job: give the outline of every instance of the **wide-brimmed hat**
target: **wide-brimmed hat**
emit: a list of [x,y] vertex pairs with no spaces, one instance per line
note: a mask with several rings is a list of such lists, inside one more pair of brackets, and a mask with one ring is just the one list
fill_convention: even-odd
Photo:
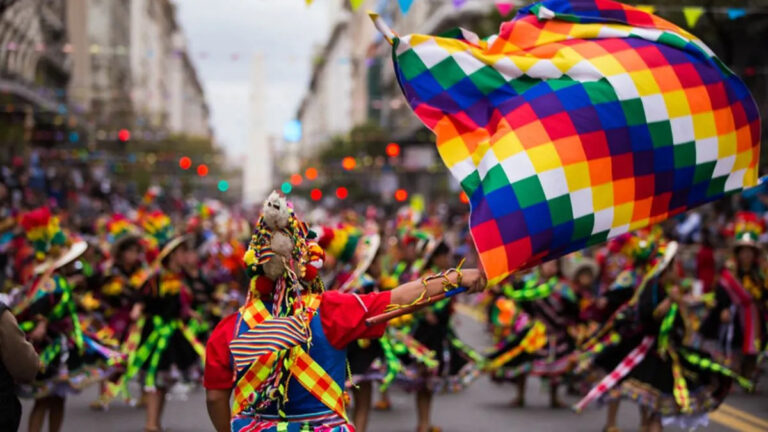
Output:
[[564,257],[562,261],[562,271],[564,276],[570,280],[572,280],[584,269],[591,271],[594,276],[597,277],[599,270],[599,266],[595,260],[580,253],[581,252],[576,252]]
[[148,262],[160,263],[172,253],[176,249],[187,241],[189,237],[176,235],[170,217],[161,211],[157,210],[150,213],[143,215],[141,223],[145,233],[144,239],[148,250]]
[[760,236],[764,233],[765,229],[764,221],[754,212],[743,211],[736,213],[732,229],[733,231],[733,247],[735,248],[747,246],[757,249],[761,249],[759,241]]
[[38,274],[53,271],[67,265],[82,255],[88,248],[87,242],[80,240],[73,240],[60,226],[58,217],[54,216],[47,207],[42,207],[26,213],[21,216],[21,223],[27,239],[34,251],[36,260],[40,263],[33,270]]
[[106,237],[110,247],[110,252],[113,258],[116,258],[117,252],[127,244],[134,242],[140,244],[141,236],[141,232],[138,226],[122,214],[116,213],[111,216],[106,222]]

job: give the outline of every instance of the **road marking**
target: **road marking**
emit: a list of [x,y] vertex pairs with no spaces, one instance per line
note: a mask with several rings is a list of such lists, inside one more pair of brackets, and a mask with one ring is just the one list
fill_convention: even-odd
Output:
[[722,411],[728,415],[739,418],[748,422],[761,426],[764,430],[768,430],[768,420],[766,420],[734,407],[725,403],[720,406],[719,411]]
[[723,411],[719,410],[709,414],[709,418],[713,421],[734,430],[741,432],[764,432],[766,429],[757,427],[752,424],[742,420]]
[[486,323],[486,314],[478,308],[474,307],[461,303],[455,303],[455,311],[474,320],[481,323]]

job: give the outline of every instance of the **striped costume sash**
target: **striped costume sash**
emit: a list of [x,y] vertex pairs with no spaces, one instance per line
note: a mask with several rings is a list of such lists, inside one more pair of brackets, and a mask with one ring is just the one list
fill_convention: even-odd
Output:
[[257,358],[273,352],[289,349],[295,346],[304,344],[308,338],[307,332],[299,318],[293,316],[287,317],[274,318],[263,322],[259,325],[239,335],[230,342],[230,349],[238,372],[255,361]]

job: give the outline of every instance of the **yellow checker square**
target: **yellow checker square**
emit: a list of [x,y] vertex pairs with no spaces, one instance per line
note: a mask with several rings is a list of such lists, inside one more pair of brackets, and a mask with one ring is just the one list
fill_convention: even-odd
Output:
[[639,96],[646,96],[660,93],[660,89],[656,82],[655,78],[651,71],[646,69],[647,70],[642,70],[631,72],[629,74],[638,90]]
[[645,218],[631,222],[629,227],[629,231],[633,231],[644,227],[648,225],[649,218]]
[[703,139],[712,137],[717,135],[716,125],[714,116],[711,111],[707,111],[692,116],[693,120],[695,137],[697,139]]
[[597,57],[590,60],[590,63],[604,75],[607,76],[612,76],[622,74],[626,72],[624,68],[611,54]]
[[595,212],[605,209],[613,205],[613,185],[610,181],[606,183],[592,187],[592,196],[593,204]]
[[477,166],[484,157],[491,147],[489,140],[483,140],[477,144],[476,150],[472,153],[472,157],[473,163]]
[[625,225],[630,224],[633,213],[633,202],[629,202],[614,207],[614,217],[613,226],[616,227]]
[[580,162],[572,164],[563,166],[565,173],[569,191],[576,191],[590,186],[590,179],[589,166],[587,162]]
[[549,143],[528,149],[527,152],[529,158],[537,173],[540,173],[554,169],[562,166],[560,159],[555,147],[552,143]]
[[582,23],[577,26],[572,27],[568,35],[575,39],[597,39],[601,30],[604,26],[604,24],[590,23]]
[[734,164],[732,171],[735,171],[748,168],[752,160],[752,150],[750,150],[739,152],[736,156]]
[[470,153],[461,137],[456,137],[438,145],[438,150],[448,166],[452,166],[470,156]]
[[528,71],[532,67],[540,61],[540,59],[533,57],[515,56],[511,59],[517,67],[524,73]]
[[685,91],[681,90],[662,93],[668,113],[670,118],[680,117],[690,115],[691,112]]
[[504,160],[520,152],[524,151],[524,147],[518,137],[514,132],[508,132],[496,142],[492,144],[492,148],[498,160]]
[[563,22],[553,21],[550,26],[551,29],[553,23],[555,26],[553,27],[560,27],[562,28],[552,28],[553,30],[557,30],[557,32],[553,32],[542,29],[536,41],[536,46],[541,46],[547,44],[563,41],[566,37],[567,31],[560,32],[560,30],[565,30],[567,29],[562,27],[569,27],[573,24]]
[[731,132],[726,134],[725,134],[718,137],[718,158],[724,158],[736,154],[737,150],[737,136],[736,132]]

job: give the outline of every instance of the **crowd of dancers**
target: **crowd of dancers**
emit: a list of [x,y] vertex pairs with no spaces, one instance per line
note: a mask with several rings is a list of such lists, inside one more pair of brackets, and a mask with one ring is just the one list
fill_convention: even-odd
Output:
[[[763,272],[763,221],[756,213],[739,212],[721,233],[729,237],[730,249],[721,270],[707,281],[688,277],[679,259],[679,243],[667,239],[659,227],[620,236],[607,243],[516,274],[475,297],[450,297],[390,321],[381,337],[359,338],[346,344],[346,389],[351,396],[350,421],[359,432],[368,429],[370,411],[391,409],[388,393],[392,385],[414,393],[419,432],[439,430],[429,417],[434,394],[460,391],[485,372],[498,384],[511,383],[517,388],[513,406],[524,407],[528,377],[541,377],[548,387],[551,408],[562,408],[561,391],[583,397],[574,407],[578,412],[593,403],[607,406],[606,432],[616,431],[619,402],[624,398],[639,404],[643,431],[657,431],[667,424],[693,427],[706,424],[706,413],[717,408],[735,384],[753,390],[766,349],[768,282]],[[101,411],[116,403],[129,403],[146,409],[146,431],[161,430],[163,407],[169,391],[188,391],[202,381],[206,342],[218,323],[239,309],[259,284],[247,268],[254,263],[253,244],[261,223],[232,211],[217,201],[193,206],[185,217],[172,220],[156,203],[157,190],[152,189],[132,211],[101,216],[88,234],[72,230],[65,211],[44,207],[6,214],[3,223],[6,280],[1,301],[9,305],[40,358],[40,368],[34,382],[18,385],[18,395],[34,399],[27,430],[38,432],[48,420],[51,432],[62,429],[66,395],[98,385],[100,394],[90,407]],[[350,211],[322,215],[307,228],[311,242],[303,278],[315,290],[362,295],[387,291],[415,280],[425,286],[477,260],[463,223],[449,224],[445,213],[404,207],[391,219],[371,207],[363,215]],[[494,346],[488,350],[475,350],[453,329],[452,316],[459,301],[484,311]]]

